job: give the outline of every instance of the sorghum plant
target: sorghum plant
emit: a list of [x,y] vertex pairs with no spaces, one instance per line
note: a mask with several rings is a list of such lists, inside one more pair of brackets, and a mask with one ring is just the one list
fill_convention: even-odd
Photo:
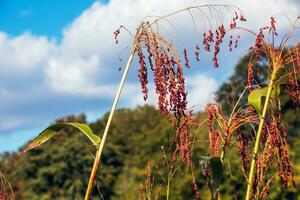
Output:
[[142,184],[141,185],[140,195],[139,199],[144,200],[152,200],[150,199],[156,200],[160,197],[159,196],[161,189],[161,183],[157,189],[154,188],[154,182],[155,177],[152,175],[151,170],[151,163],[148,161],[146,169],[146,176],[147,176],[144,183]]
[[[269,86],[264,89],[255,90],[262,94],[259,98],[259,105],[255,103],[254,104],[259,115],[260,121],[256,136],[255,143],[248,179],[248,185],[246,199],[251,199],[251,189],[254,195],[257,187],[263,177],[260,175],[259,171],[264,169],[264,162],[268,162],[274,152],[271,151],[278,151],[277,170],[283,184],[286,188],[288,182],[290,181],[294,184],[292,172],[287,149],[287,134],[283,125],[281,125],[280,108],[280,100],[276,97],[280,92],[280,90],[284,90],[286,85],[289,93],[295,105],[300,100],[299,91],[298,79],[300,75],[299,55],[298,42],[294,35],[299,25],[299,16],[295,21],[286,35],[281,40],[279,45],[276,43],[278,35],[276,28],[276,20],[271,16],[270,25],[262,28],[260,30],[256,37],[255,43],[253,47],[253,57],[249,60],[248,79],[248,89],[252,90],[251,84],[254,80],[252,79],[253,69],[253,59],[256,59],[256,63],[260,61],[261,54],[265,54],[268,68],[267,85]],[[264,146],[264,150],[262,156],[257,155],[262,136],[266,137],[268,142]],[[287,83],[282,84],[284,76],[288,76],[289,80]],[[257,94],[253,91],[253,95],[249,94],[249,99],[253,104],[253,96]],[[270,34],[271,41],[267,41],[265,34]],[[261,96],[266,96],[264,103],[261,103]],[[296,43],[290,44],[288,43],[291,39],[296,40]],[[266,188],[261,191],[266,191]]]
[[[287,131],[281,119],[281,104],[278,95],[286,91],[290,94],[291,100],[295,106],[300,99],[299,92],[299,78],[300,74],[299,57],[299,44],[297,40],[294,36],[295,32],[299,27],[299,16],[295,21],[286,35],[280,40],[277,31],[275,18],[271,17],[269,26],[261,28],[257,34],[250,30],[238,27],[254,35],[255,39],[254,45],[250,48],[251,54],[248,66],[248,76],[247,85],[233,109],[229,117],[222,113],[222,109],[220,105],[216,103],[207,105],[209,138],[210,144],[210,155],[220,157],[221,162],[223,160],[227,146],[230,144],[230,140],[233,133],[237,133],[237,146],[241,156],[242,170],[247,181],[247,185],[246,200],[253,199],[266,199],[268,194],[268,190],[275,175],[270,172],[275,168],[281,181],[282,185],[286,188],[289,182],[295,186],[291,164],[289,158],[287,143]],[[245,124],[257,129],[252,136],[251,132],[247,137],[238,129]],[[249,106],[243,107],[237,109],[238,102],[245,96],[245,90],[249,90],[248,100]],[[261,72],[261,65],[266,66],[265,73]],[[290,39],[296,40],[296,43],[289,43]],[[245,173],[249,168],[249,176]],[[258,154],[260,148],[262,153]],[[259,79],[254,79],[254,77],[259,77]]]
[[[183,72],[183,65],[189,69],[190,67],[190,61],[186,48],[183,49],[183,63],[181,60],[180,54],[174,43],[166,36],[159,32],[157,27],[164,21],[169,22],[168,18],[174,15],[184,12],[188,12],[191,16],[195,28],[195,20],[194,15],[200,15],[201,20],[207,24],[207,26],[203,33],[202,42],[202,47],[197,42],[194,54],[197,61],[200,61],[200,49],[208,52],[212,52],[212,61],[215,68],[219,68],[218,59],[218,55],[220,51],[220,46],[228,30],[235,29],[238,21],[246,21],[246,19],[238,8],[224,5],[200,5],[186,8],[168,15],[144,21],[138,26],[134,39],[130,58],[124,72],[125,76],[130,66],[134,54],[137,54],[139,63],[138,76],[140,80],[144,100],[148,99],[148,75],[151,70],[154,76],[154,80],[155,90],[158,95],[158,107],[160,112],[172,123],[174,127],[177,127],[177,131],[171,144],[173,151],[170,161],[170,171],[168,175],[167,192],[167,200],[171,175],[172,176],[174,167],[171,163],[176,163],[178,153],[182,164],[191,165],[192,143],[191,139],[192,135],[189,131],[189,126],[191,119],[191,113],[187,108],[187,92],[185,86],[185,80]],[[229,12],[232,16],[227,24],[224,23],[224,17],[222,12]],[[122,26],[114,32],[116,43],[118,43],[118,36],[124,27]],[[231,36],[229,43],[230,51],[232,50],[233,36]],[[238,46],[239,35],[234,42],[234,48]],[[106,136],[104,133],[102,142],[104,143]],[[212,24],[218,24],[214,28]],[[215,20],[213,16],[217,16]]]
[[[169,38],[156,30],[160,23],[164,20],[168,20],[169,17],[183,12],[189,12],[192,17],[195,27],[195,20],[192,13],[202,16],[201,20],[207,23],[207,30],[203,31],[202,48],[196,42],[195,56],[196,60],[200,60],[200,50],[202,49],[208,52],[212,52],[212,61],[216,69],[219,65],[217,56],[220,51],[220,46],[227,32],[225,27],[223,14],[224,10],[229,11],[233,17],[229,21],[227,29],[234,29],[237,25],[237,21],[246,21],[240,10],[235,7],[223,5],[202,5],[187,8],[162,17],[155,18],[150,21],[144,21],[138,26],[133,45],[132,54],[137,53],[139,63],[138,76],[140,80],[143,96],[145,100],[148,98],[148,77],[149,71],[153,72],[154,78],[155,90],[158,95],[158,106],[159,110],[173,125],[179,127],[175,138],[178,143],[176,143],[180,153],[180,157],[183,163],[190,165],[191,144],[190,139],[191,136],[188,131],[188,124],[190,113],[187,109],[187,92],[185,86],[185,80],[183,72],[183,65],[187,68],[190,68],[190,63],[186,48],[183,49],[183,63],[181,61],[180,54],[175,44],[168,39]],[[118,30],[114,32],[116,41],[118,43],[117,37],[120,32],[119,28]],[[213,22],[219,25],[216,28],[211,25]],[[211,15],[205,14],[205,8],[209,11]],[[232,35],[229,42],[229,47],[232,42]],[[235,42],[235,47],[237,47],[238,37]],[[211,16],[218,16],[216,20]],[[121,25],[120,29],[124,28]],[[213,50],[210,49],[213,45]]]

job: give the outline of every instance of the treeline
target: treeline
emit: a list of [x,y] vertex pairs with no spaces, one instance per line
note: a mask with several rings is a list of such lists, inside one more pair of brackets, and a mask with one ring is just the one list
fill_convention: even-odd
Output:
[[[164,120],[156,109],[150,106],[143,106],[132,110],[128,109],[122,109],[117,112],[109,137],[102,162],[97,184],[94,190],[94,199],[101,199],[100,195],[105,199],[138,199],[143,189],[143,184],[146,178],[146,170],[147,162],[150,161],[154,178],[154,187],[157,191],[160,186],[160,200],[165,196],[164,181],[168,173],[162,149],[162,145],[167,148],[170,135],[174,134],[174,129]],[[83,199],[92,163],[92,157],[95,151],[89,144],[86,138],[72,129],[67,129],[40,147],[21,156],[15,153],[5,153],[1,155],[0,169],[13,187],[15,192],[15,199],[34,199]],[[226,170],[226,178],[222,187],[222,192],[224,199],[230,199],[234,193],[238,198],[242,196],[245,188],[242,173],[239,169],[240,164],[237,149],[232,147],[225,165],[232,170]],[[171,182],[171,199],[194,199],[193,185],[190,168],[180,167]],[[193,156],[194,162],[202,155],[208,155],[208,145],[206,128],[205,126],[196,133]],[[277,178],[272,186],[270,197],[274,199],[296,199],[300,194],[300,190],[291,187],[287,191],[281,188]],[[300,161],[299,157],[300,149],[295,147],[300,144],[300,139],[295,137],[290,150],[294,164],[296,180],[299,183]],[[194,165],[193,169],[204,200],[208,198],[209,192],[198,165]],[[107,118],[105,117],[90,125],[97,133],[101,133]],[[84,122],[86,117],[82,116],[71,116],[59,120]],[[199,121],[203,120],[205,116],[199,114]]]

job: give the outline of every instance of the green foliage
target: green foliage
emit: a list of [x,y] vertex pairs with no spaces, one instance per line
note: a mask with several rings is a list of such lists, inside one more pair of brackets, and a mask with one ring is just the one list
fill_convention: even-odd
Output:
[[[127,109],[118,110],[112,125],[111,133],[104,151],[104,155],[93,194],[93,199],[101,199],[99,192],[106,199],[138,199],[142,184],[146,178],[146,170],[147,160],[152,162],[152,172],[155,178],[153,187],[157,188],[160,184],[164,185],[167,174],[166,164],[161,149],[162,144],[167,147],[170,138],[174,131],[167,121],[163,120],[160,113],[152,107],[144,106],[133,110]],[[87,185],[95,147],[89,145],[89,140],[83,134],[79,134],[77,129],[69,127],[47,142],[22,156],[14,153],[10,154],[6,153],[1,155],[0,169],[14,188],[16,195],[16,199],[48,200],[53,199],[82,199]],[[238,199],[242,199],[245,189],[244,178],[240,169],[239,154],[234,146],[228,149],[227,155],[230,155],[230,166],[227,157],[224,161],[223,172],[225,178],[221,179],[220,190],[222,199],[231,199],[234,193]],[[194,199],[192,180],[190,169],[180,166],[172,179],[170,187],[170,199],[174,200],[187,199]],[[196,136],[192,158],[194,163],[198,163],[201,156],[208,155],[207,142],[208,135],[205,126],[197,132],[194,128],[190,131]],[[195,165],[194,170],[196,181],[200,189],[202,199],[210,199],[209,189],[206,184],[206,179],[202,174],[200,166]],[[299,189],[289,189],[287,194],[280,186],[277,179],[270,194],[276,199],[284,199],[288,195],[295,199],[300,193]],[[296,180],[300,181],[299,167],[300,153],[299,148],[292,148],[293,160],[297,163],[295,172]],[[102,132],[107,118],[107,114],[104,118],[90,125],[91,129],[96,133]],[[160,195],[160,199],[166,199],[163,185]],[[201,121],[206,117],[201,113],[197,118]],[[73,120],[78,117],[69,116],[68,120]],[[77,121],[83,124],[84,121]],[[221,176],[216,174],[216,178]]]
[[40,133],[26,148],[22,153],[24,153],[30,150],[39,146],[48,140],[52,137],[57,133],[67,127],[71,127],[75,128],[88,137],[95,146],[98,146],[101,140],[99,136],[95,135],[87,124],[78,123],[64,122],[60,122],[59,123],[55,123],[55,124],[50,126]]
[[[260,114],[262,113],[262,111],[264,103],[264,99],[267,95],[268,91],[268,87],[263,87],[265,88],[256,89],[250,92],[250,94],[248,96],[248,104],[254,107],[256,111]],[[272,89],[270,96],[273,97],[279,95],[280,91],[280,86],[276,86],[276,87]]]

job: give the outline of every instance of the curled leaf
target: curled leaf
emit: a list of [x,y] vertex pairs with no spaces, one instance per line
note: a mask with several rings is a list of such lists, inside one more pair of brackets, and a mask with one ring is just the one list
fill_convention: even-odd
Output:
[[71,127],[75,128],[87,136],[94,145],[98,146],[101,140],[101,138],[93,133],[89,126],[87,124],[77,123],[61,122],[50,126],[40,133],[27,147],[25,147],[27,148],[20,153],[25,153],[30,150],[39,146],[48,140],[52,137],[57,133],[63,129],[67,127]]
[[[264,88],[257,89],[252,91],[249,95],[248,98],[248,104],[254,107],[257,112],[261,115],[262,111],[263,105],[264,100],[267,95],[268,89],[268,87],[264,87]],[[272,90],[271,93],[271,97],[272,97],[276,96],[280,94],[280,85],[276,85]]]

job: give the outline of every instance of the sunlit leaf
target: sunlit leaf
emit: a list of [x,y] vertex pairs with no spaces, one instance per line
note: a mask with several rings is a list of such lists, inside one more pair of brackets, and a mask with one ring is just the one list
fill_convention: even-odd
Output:
[[[248,104],[254,107],[256,111],[260,114],[262,113],[262,111],[264,99],[267,95],[268,89],[268,87],[263,87],[265,88],[262,88],[254,90],[249,94],[248,99]],[[278,85],[272,89],[271,93],[271,97],[272,97],[276,96],[280,94],[280,86]]]
[[52,137],[57,133],[63,129],[67,127],[71,127],[75,128],[87,136],[94,145],[98,146],[101,140],[99,136],[95,135],[87,124],[77,123],[60,122],[50,126],[43,131],[27,146],[25,150],[22,151],[22,153],[24,153],[38,146],[39,146],[48,140]]

